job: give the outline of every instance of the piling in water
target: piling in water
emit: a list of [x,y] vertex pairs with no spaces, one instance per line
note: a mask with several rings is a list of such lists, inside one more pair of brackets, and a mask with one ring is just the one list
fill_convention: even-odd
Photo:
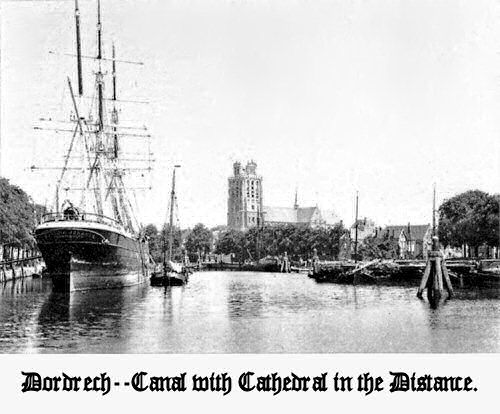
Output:
[[429,254],[425,270],[419,287],[417,293],[418,298],[422,299],[424,290],[427,289],[427,295],[429,302],[432,306],[437,306],[442,296],[445,288],[450,299],[453,295],[453,290],[447,268],[442,255],[438,248],[439,244],[437,237],[433,237],[432,244],[432,250]]

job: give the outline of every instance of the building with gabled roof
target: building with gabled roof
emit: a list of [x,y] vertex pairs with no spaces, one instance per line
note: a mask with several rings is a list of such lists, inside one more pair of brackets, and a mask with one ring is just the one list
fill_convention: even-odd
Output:
[[326,227],[335,225],[341,221],[337,215],[331,210],[320,210],[319,206],[309,207],[299,207],[296,193],[293,207],[281,207],[263,206],[263,198],[262,177],[256,173],[257,164],[251,160],[243,169],[239,161],[233,164],[233,176],[228,179],[228,227],[233,229],[242,230],[263,225],[278,225],[282,224],[301,225],[312,227]]
[[399,240],[398,241],[400,258],[426,258],[428,250],[430,249],[432,236],[432,227],[430,224],[418,225],[411,225],[409,223],[406,225],[393,225],[387,226],[379,232],[378,237],[387,237]]

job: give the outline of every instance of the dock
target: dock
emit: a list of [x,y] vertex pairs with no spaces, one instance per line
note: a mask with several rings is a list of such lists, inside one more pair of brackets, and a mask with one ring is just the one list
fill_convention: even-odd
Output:
[[253,262],[241,263],[208,262],[206,263],[202,263],[199,270],[212,271],[210,270],[223,271],[242,271],[265,272],[270,272],[272,273],[280,271],[280,266],[276,263],[257,263]]
[[[340,261],[330,262],[319,262],[308,275],[319,283],[375,284],[381,282],[392,282],[417,281],[422,278],[427,264],[426,260],[375,260],[367,262]],[[500,280],[500,273],[498,269],[500,265],[500,260],[467,260],[453,259],[445,261],[451,278],[459,281],[459,285],[463,283],[480,284],[498,284]]]

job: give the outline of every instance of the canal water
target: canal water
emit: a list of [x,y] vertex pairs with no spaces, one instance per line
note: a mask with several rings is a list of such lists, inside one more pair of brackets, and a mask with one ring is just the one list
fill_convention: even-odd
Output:
[[317,283],[304,275],[239,272],[206,272],[193,274],[187,286],[170,288],[152,287],[147,284],[124,289],[81,292],[66,294],[53,291],[50,279],[26,279],[0,285],[0,353],[261,353],[418,352],[500,352],[500,293],[498,288],[458,290],[455,298],[442,304],[438,309],[430,309],[428,302],[416,299],[416,286],[355,286]]

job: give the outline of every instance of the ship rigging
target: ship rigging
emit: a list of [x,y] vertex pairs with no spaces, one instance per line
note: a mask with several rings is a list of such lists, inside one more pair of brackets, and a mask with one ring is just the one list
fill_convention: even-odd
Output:
[[[128,173],[151,171],[150,135],[146,127],[120,126],[119,121],[117,82],[116,49],[113,43],[110,61],[104,57],[102,40],[101,1],[97,0],[96,46],[94,92],[95,97],[88,106],[86,116],[82,66],[82,48],[80,32],[80,13],[78,0],[75,1],[77,88],[75,93],[71,79],[67,76],[67,84],[71,100],[71,115],[69,121],[62,121],[63,125],[73,124],[73,128],[64,127],[35,126],[36,130],[46,130],[72,134],[61,167],[33,166],[31,170],[52,169],[61,169],[55,185],[54,211],[46,216],[34,233],[48,268],[56,281],[72,290],[80,290],[107,287],[119,287],[142,282],[148,273],[149,255],[142,229],[131,200],[136,198],[133,189],[148,188],[143,186],[131,187],[125,185],[125,178]],[[135,157],[122,158],[122,138],[138,138],[148,140],[146,158]],[[103,71],[103,61],[111,62],[111,93],[109,98],[105,98],[107,72]],[[130,168],[125,160],[139,163]],[[149,161],[148,166],[143,166],[139,160]],[[64,190],[65,196],[61,203],[61,194]],[[44,123],[53,119],[41,118]],[[134,64],[139,62],[119,61]]]

